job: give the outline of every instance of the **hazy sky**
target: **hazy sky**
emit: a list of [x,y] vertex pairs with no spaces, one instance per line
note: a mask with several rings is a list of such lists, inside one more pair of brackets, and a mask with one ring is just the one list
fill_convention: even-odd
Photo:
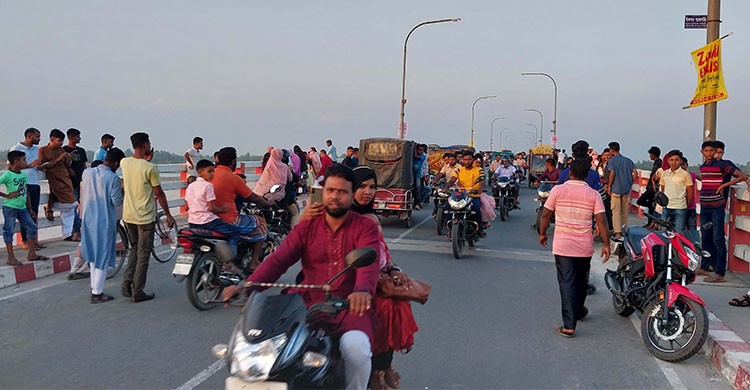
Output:
[[[531,143],[529,123],[539,124],[539,115],[521,110],[531,106],[545,113],[545,142],[552,122],[553,86],[547,78],[519,76],[522,71],[539,71],[553,74],[559,85],[558,131],[562,147],[584,137],[600,150],[609,140],[620,140],[625,154],[643,160],[650,145],[684,149],[693,161],[697,160],[704,109],[681,110],[691,100],[697,81],[689,52],[705,44],[705,30],[683,30],[684,14],[705,14],[707,0],[561,1],[247,1],[0,1],[0,131],[6,148],[15,142],[29,125],[42,129],[45,138],[51,128],[77,127],[83,131],[83,147],[95,148],[103,131],[116,135],[118,145],[126,146],[132,131],[148,131],[155,147],[182,153],[195,135],[204,136],[208,152],[230,144],[242,151],[260,152],[267,146],[321,146],[326,138],[333,138],[340,150],[364,137],[395,136],[398,122],[403,38],[414,25],[427,20],[460,16],[463,21],[420,27],[409,40],[406,118],[411,138],[427,143],[450,144],[469,143],[472,101],[481,95],[498,95],[499,99],[479,101],[476,112],[477,147],[489,148],[491,119],[502,116],[508,119],[495,122],[497,148],[499,130],[507,126],[515,150]],[[724,41],[723,65],[729,98],[719,104],[718,137],[728,143],[728,157],[744,163],[750,139],[746,124],[750,105],[750,0],[723,0],[721,33],[735,32]]]

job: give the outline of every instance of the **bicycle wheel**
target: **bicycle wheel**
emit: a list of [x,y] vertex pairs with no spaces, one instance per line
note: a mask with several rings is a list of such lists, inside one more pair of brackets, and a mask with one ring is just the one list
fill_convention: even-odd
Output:
[[118,223],[117,228],[117,233],[115,249],[115,264],[113,268],[109,268],[108,270],[106,279],[109,279],[113,277],[117,274],[127,260],[129,253],[130,245],[129,240],[126,229],[124,227],[121,223]]
[[169,228],[166,215],[162,210],[157,213],[155,228],[154,239],[154,244],[152,250],[153,257],[160,263],[165,263],[171,260],[175,255],[177,250],[176,245],[176,240],[177,228],[176,224],[171,228]]

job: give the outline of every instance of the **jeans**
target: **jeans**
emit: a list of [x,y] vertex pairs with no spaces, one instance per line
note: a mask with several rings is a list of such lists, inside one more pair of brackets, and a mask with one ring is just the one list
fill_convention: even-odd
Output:
[[666,219],[674,225],[677,232],[681,232],[685,231],[687,218],[687,209],[675,209],[665,208]]
[[561,300],[561,304],[563,324],[564,328],[575,330],[578,319],[583,315],[585,301],[587,294],[587,273],[589,272],[591,264],[591,257],[571,257],[558,255],[554,255],[557,269],[557,276]]
[[471,210],[475,212],[474,215],[470,215],[470,219],[474,220],[478,225],[478,232],[482,232],[484,229],[481,212],[481,198],[477,197],[472,197],[472,206]]
[[146,283],[148,267],[152,249],[153,249],[155,228],[155,222],[142,225],[127,223],[126,224],[131,247],[129,254],[128,262],[123,279],[123,286],[126,287],[132,285],[132,292],[134,297],[137,293],[142,293]]
[[[27,196],[30,198],[31,208],[35,216],[31,219],[37,224],[37,220],[36,216],[38,213],[40,201],[40,186],[38,185],[27,184]],[[23,243],[28,241],[26,228],[22,225],[20,229],[22,239]]]
[[696,209],[688,209],[687,211],[686,224],[686,229],[691,230],[695,230],[697,227]]
[[716,275],[724,276],[726,270],[727,252],[724,231],[725,211],[724,207],[707,207],[701,209],[701,221],[704,225],[708,221],[712,222],[712,228],[702,231],[702,244],[704,250],[708,251],[712,256],[708,258],[703,257],[701,268],[707,271],[709,266],[714,266]]
[[27,209],[17,209],[5,206],[2,207],[4,222],[3,231],[4,243],[12,243],[13,239],[13,235],[15,232],[15,221],[18,220],[22,228],[25,228],[29,237],[36,240],[37,232],[37,226]]
[[241,236],[240,229],[237,225],[230,224],[218,218],[216,219],[204,224],[195,224],[191,223],[188,225],[192,228],[199,228],[214,231],[229,236],[227,241],[232,250],[233,254],[237,255],[237,248],[240,237]]

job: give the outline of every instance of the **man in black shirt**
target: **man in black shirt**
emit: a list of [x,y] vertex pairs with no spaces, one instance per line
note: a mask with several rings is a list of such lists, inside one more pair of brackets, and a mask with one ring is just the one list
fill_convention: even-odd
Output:
[[[649,192],[654,193],[658,191],[657,171],[662,167],[662,160],[660,156],[661,151],[659,147],[653,146],[648,150],[649,158],[653,163],[651,171],[649,180],[646,187],[646,191]],[[655,206],[652,200],[648,206],[648,213],[653,216],[655,212]],[[649,227],[653,224],[651,218],[648,218],[647,224],[643,227]]]
[[350,146],[348,146],[346,150],[346,157],[342,160],[341,164],[348,167],[353,169],[357,166],[355,165],[354,164],[353,157],[354,151],[354,147]]
[[[87,166],[87,157],[85,149],[78,146],[81,140],[81,132],[77,129],[71,128],[67,130],[68,144],[63,146],[64,151],[72,155],[71,168],[71,179],[73,186],[76,201],[80,201],[80,184],[82,179],[82,175]],[[80,240],[80,232],[81,222],[79,213],[76,212],[73,229],[73,240]]]

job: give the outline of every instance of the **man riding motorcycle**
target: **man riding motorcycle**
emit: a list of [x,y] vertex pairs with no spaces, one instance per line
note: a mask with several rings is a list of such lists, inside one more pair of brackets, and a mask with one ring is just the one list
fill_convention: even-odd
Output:
[[559,178],[560,174],[560,170],[556,168],[556,161],[552,158],[547,158],[545,161],[545,170],[542,174],[537,177],[535,181],[535,185],[539,185],[540,182],[544,181],[557,182]]
[[517,171],[516,167],[510,164],[510,160],[507,156],[503,156],[502,160],[502,164],[494,173],[495,179],[498,180],[502,177],[507,177],[509,180],[511,188],[511,194],[514,200],[514,207],[518,209],[519,203],[519,186],[515,177]]
[[[457,162],[456,155],[452,153],[445,153],[443,156],[444,164],[440,171],[434,179],[431,184],[436,187],[439,186],[440,181],[444,178],[448,180],[453,177],[453,176],[456,171],[461,166]],[[434,198],[434,206],[432,215],[434,216],[437,212],[438,200]]]
[[[376,223],[364,216],[350,211],[353,200],[353,183],[355,178],[351,169],[339,164],[334,164],[325,171],[323,195],[324,214],[316,218],[302,221],[294,227],[286,239],[259,267],[247,280],[253,283],[274,282],[301,258],[303,279],[300,284],[322,285],[346,267],[345,255],[354,249],[369,247],[379,250],[379,235]],[[372,308],[372,298],[375,293],[380,265],[376,262],[368,266],[349,270],[332,284],[330,294],[334,296],[349,300],[349,312],[330,320],[329,325],[334,328],[334,334],[339,336],[339,349],[344,362],[346,382],[346,388],[365,389],[370,378],[371,366],[371,348],[374,331],[374,312]],[[314,290],[292,290],[288,293],[300,293],[308,306],[326,300],[325,292]],[[225,288],[222,298],[226,301],[243,290],[242,285]]]
[[485,176],[484,170],[480,167],[474,167],[474,158],[471,152],[464,152],[462,159],[462,166],[457,169],[446,185],[447,189],[457,183],[460,188],[469,191],[469,196],[472,200],[472,209],[475,213],[469,217],[479,225],[479,236],[483,238],[486,235],[482,221],[480,197],[484,190]]

